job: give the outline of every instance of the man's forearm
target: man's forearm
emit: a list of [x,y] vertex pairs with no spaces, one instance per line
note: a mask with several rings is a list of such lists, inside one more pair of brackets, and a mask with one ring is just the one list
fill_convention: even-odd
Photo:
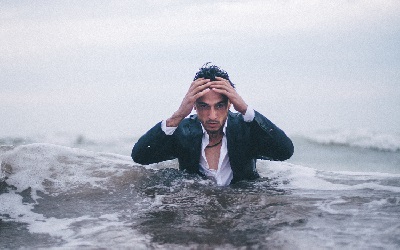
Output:
[[256,111],[255,112],[255,118],[253,122],[253,132],[255,132],[255,139],[258,143],[258,153],[263,156],[265,156],[274,160],[278,160],[282,161],[288,159],[293,155],[294,149],[293,143],[283,130],[282,130],[274,124],[268,119],[264,116]]
[[210,86],[211,84],[210,79],[208,79],[201,78],[196,80],[192,83],[179,108],[171,117],[166,120],[166,123],[167,127],[177,127],[182,120],[191,113],[194,104],[196,100],[204,95],[208,92],[210,91]]
[[166,126],[169,127],[178,127],[179,123],[185,118],[185,116],[174,113],[171,117],[166,120]]
[[158,123],[141,137],[139,139],[134,146],[132,150],[131,156],[133,160],[137,163],[145,165],[163,161],[173,159],[174,157],[174,148],[173,144],[172,137],[165,134],[165,133],[161,128],[161,123],[162,122]]

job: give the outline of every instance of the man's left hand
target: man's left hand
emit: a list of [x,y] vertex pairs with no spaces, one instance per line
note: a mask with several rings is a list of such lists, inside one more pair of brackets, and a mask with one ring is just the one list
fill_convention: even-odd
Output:
[[235,109],[239,112],[244,115],[246,113],[248,105],[245,102],[242,98],[231,85],[228,80],[225,79],[220,77],[215,77],[216,81],[212,81],[210,88],[216,92],[224,95],[227,96],[230,101]]

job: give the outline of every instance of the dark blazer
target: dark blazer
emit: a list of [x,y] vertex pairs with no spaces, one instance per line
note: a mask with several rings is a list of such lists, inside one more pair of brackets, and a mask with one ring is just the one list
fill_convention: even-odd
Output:
[[[251,122],[245,122],[242,115],[238,113],[233,113],[229,111],[226,131],[228,155],[233,173],[233,179],[231,183],[243,180],[251,180],[259,177],[256,167],[256,159],[278,160],[282,161],[290,158],[294,152],[294,148],[291,140],[287,137],[285,133],[265,117],[256,111],[254,120]],[[178,158],[180,170],[185,170],[191,173],[196,173],[201,174],[199,170],[199,163],[201,152],[201,147],[203,132],[201,124],[196,115],[192,115],[182,121],[172,135],[166,135],[161,128],[161,122],[157,124],[138,140],[134,146],[132,152],[132,159],[137,163],[145,165]]]

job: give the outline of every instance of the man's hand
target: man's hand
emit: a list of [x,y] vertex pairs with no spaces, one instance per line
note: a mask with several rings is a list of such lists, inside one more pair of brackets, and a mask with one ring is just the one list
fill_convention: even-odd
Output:
[[192,110],[196,100],[201,97],[209,91],[210,91],[210,87],[212,83],[209,79],[200,78],[192,82],[192,83],[180,106],[176,112],[168,119],[166,121],[166,126],[169,127],[177,127],[182,120],[191,113]]
[[248,106],[242,98],[231,85],[228,80],[225,79],[220,77],[216,77],[216,81],[210,82],[212,83],[210,87],[212,90],[216,92],[224,95],[228,97],[228,98],[232,104],[236,111],[240,112],[243,116],[246,112]]

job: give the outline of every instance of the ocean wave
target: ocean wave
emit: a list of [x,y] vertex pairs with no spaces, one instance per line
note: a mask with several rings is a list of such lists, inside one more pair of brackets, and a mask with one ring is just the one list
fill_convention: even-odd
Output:
[[[0,180],[7,180],[8,185],[16,187],[19,192],[30,188],[34,199],[40,198],[35,194],[39,191],[47,194],[54,195],[73,190],[79,192],[88,188],[111,189],[116,185],[115,179],[124,176],[132,182],[140,183],[144,181],[155,185],[173,181],[177,178],[189,182],[205,182],[200,178],[199,180],[183,174],[177,170],[177,161],[171,161],[145,166],[135,164],[130,157],[111,153],[104,153],[44,143],[37,143],[8,148],[0,154],[1,165]],[[385,190],[391,192],[400,192],[400,186],[396,184],[400,179],[400,174],[357,172],[338,172],[318,170],[314,168],[283,162],[258,161],[257,167],[262,177],[278,181],[281,188],[311,189],[320,190],[351,190],[362,189]],[[254,193],[261,184],[255,184],[248,191]],[[164,171],[153,173],[163,169],[175,169],[176,171]]]
[[355,147],[384,151],[396,152],[400,150],[400,135],[391,133],[386,133],[376,132],[366,129],[362,129],[358,130],[336,130],[322,131],[307,135],[301,136],[308,140],[319,144],[330,145],[335,145]]
[[[134,163],[129,157],[116,154],[102,153],[50,144],[37,143],[5,148],[0,153],[1,166],[0,181],[0,223],[8,223],[4,239],[12,239],[0,242],[0,248],[66,248],[121,248],[136,246],[142,249],[172,249],[215,248],[226,249],[251,247],[264,249],[270,247],[278,249],[287,248],[287,236],[301,233],[314,236],[306,242],[301,242],[295,237],[288,248],[294,248],[300,243],[307,245],[317,242],[315,249],[326,249],[326,240],[330,240],[333,249],[354,242],[354,238],[361,238],[360,242],[372,239],[372,243],[386,242],[383,248],[397,246],[398,212],[400,185],[400,175],[377,173],[329,172],[283,162],[258,161],[257,168],[263,178],[253,181],[242,182],[226,187],[216,186],[213,182],[177,169],[177,160],[144,167]],[[379,230],[390,225],[390,229],[377,236],[363,229]],[[342,227],[355,227],[351,234],[343,239]],[[351,225],[343,216],[353,215]],[[21,235],[20,227],[25,227],[25,237]],[[14,240],[17,234],[21,241]],[[26,239],[35,239],[27,243]],[[364,247],[355,245],[355,249]]]
[[[40,213],[33,212],[34,204],[24,202],[22,197],[17,193],[11,190],[11,192],[0,194],[0,221],[7,222],[11,221],[26,224],[30,233],[46,235],[57,239],[55,246],[60,245],[63,240],[62,248],[73,248],[92,247],[96,248],[100,245],[104,248],[113,248],[117,245],[122,248],[129,248],[136,245],[138,249],[148,249],[149,242],[149,238],[139,234],[134,229],[126,230],[130,225],[118,219],[124,215],[117,212],[110,214],[110,213],[97,216],[82,215],[78,217],[68,218],[47,217]],[[36,248],[29,245],[27,248]],[[40,248],[45,247],[39,243]]]
[[73,189],[78,189],[83,186],[89,186],[93,187],[104,188],[108,180],[113,176],[118,175],[122,175],[124,171],[132,168],[133,163],[129,157],[115,154],[94,152],[75,148],[43,143],[37,143],[33,144],[23,145],[14,148],[10,148],[0,156],[1,162],[1,168],[0,179],[7,179],[7,184],[15,187],[20,191],[30,188],[34,191],[32,194],[37,200],[36,191],[53,194]]
[[0,137],[0,146],[18,146],[31,144],[36,143],[40,143],[53,144],[67,147],[78,148],[99,152],[108,152],[120,154],[125,155],[130,155],[130,152],[133,145],[136,142],[137,138],[133,137],[114,136],[102,135],[90,135],[77,133],[57,132],[51,132],[53,133],[39,134],[33,134],[26,136],[16,136]]
[[278,183],[279,187],[287,189],[302,190],[331,191],[348,191],[365,190],[384,191],[396,193],[400,193],[400,174],[391,174],[387,173],[336,171],[324,171],[299,165],[282,162],[264,162],[258,166],[261,176],[265,177],[272,178]]

